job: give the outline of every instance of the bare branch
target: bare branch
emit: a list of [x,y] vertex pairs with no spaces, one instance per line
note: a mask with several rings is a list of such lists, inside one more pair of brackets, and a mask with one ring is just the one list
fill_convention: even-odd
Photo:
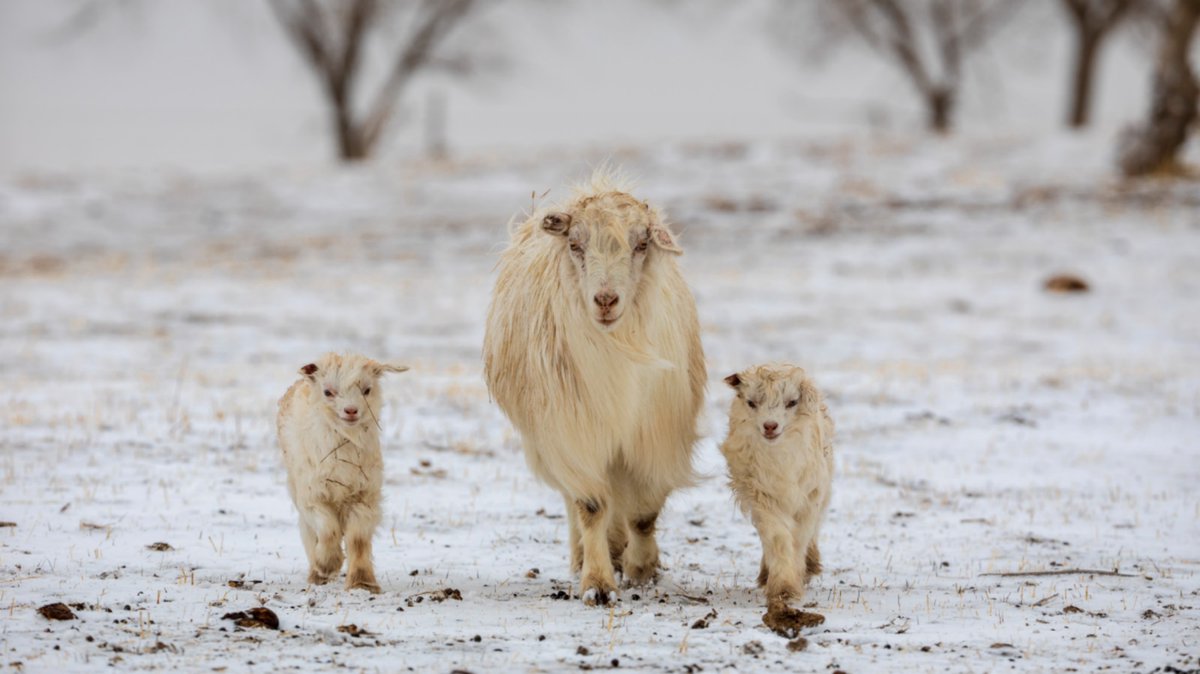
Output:
[[405,47],[401,51],[386,82],[376,97],[363,124],[363,140],[369,146],[377,141],[393,111],[396,101],[414,73],[429,62],[438,46],[446,36],[472,8],[473,0],[424,0],[419,11],[415,31]]

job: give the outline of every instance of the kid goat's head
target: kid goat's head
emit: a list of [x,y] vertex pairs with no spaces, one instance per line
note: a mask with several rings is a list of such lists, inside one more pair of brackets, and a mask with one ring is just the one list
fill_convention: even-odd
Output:
[[561,238],[561,245],[573,268],[568,285],[574,285],[588,314],[601,331],[608,332],[615,329],[628,309],[635,301],[644,270],[656,255],[681,253],[673,235],[662,223],[659,213],[647,204],[621,191],[607,191],[577,199],[568,210],[549,213],[542,220],[541,227],[545,232]]
[[737,392],[730,411],[730,428],[746,429],[759,434],[768,441],[773,441],[802,425],[795,423],[801,417],[820,414],[819,394],[802,369],[791,365],[776,366],[758,366],[728,376],[723,380]]
[[342,424],[353,426],[365,419],[367,423],[376,423],[375,412],[380,409],[382,400],[378,384],[381,375],[388,372],[400,373],[408,370],[408,366],[381,363],[359,355],[340,355],[331,353],[324,356],[316,362],[305,365],[299,371],[313,384],[311,396],[331,418]]

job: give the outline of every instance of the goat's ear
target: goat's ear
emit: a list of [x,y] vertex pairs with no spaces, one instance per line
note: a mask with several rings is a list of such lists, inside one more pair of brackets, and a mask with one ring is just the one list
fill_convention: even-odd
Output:
[[313,363],[309,363],[300,368],[299,371],[300,374],[304,375],[310,379],[315,379],[314,375],[318,370],[318,366]]
[[657,211],[651,210],[651,221],[649,229],[649,236],[654,245],[660,249],[677,255],[683,252],[676,241],[675,237],[667,227],[662,224]]
[[743,383],[742,379],[738,373],[734,373],[724,378],[724,382],[732,388],[739,391]]
[[814,415],[819,412],[821,404],[821,396],[815,385],[806,379],[802,383],[800,387],[800,399],[806,412]]
[[541,225],[542,229],[549,233],[561,236],[567,236],[572,222],[572,215],[562,212],[554,212],[546,215],[543,219]]
[[409,366],[389,363],[374,363],[374,367],[375,375],[378,376],[387,373],[401,373],[410,369]]

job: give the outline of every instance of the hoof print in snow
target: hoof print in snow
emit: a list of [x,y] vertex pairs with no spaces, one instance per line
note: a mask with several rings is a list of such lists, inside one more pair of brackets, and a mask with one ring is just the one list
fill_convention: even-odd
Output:
[[279,629],[279,621],[277,615],[272,611],[264,607],[258,607],[240,612],[230,612],[222,616],[222,619],[233,620],[237,626],[251,628],[266,628],[274,630]]
[[145,546],[149,550],[162,552],[175,550],[170,544],[164,542],[156,542]]
[[359,627],[355,624],[349,624],[347,625],[340,625],[335,629],[339,632],[347,634],[352,637],[364,637],[373,636],[375,634]]
[[60,602],[45,605],[38,608],[38,613],[47,619],[63,621],[68,620],[73,620],[77,618],[73,611],[65,604]]
[[802,611],[783,606],[770,608],[763,616],[763,623],[778,635],[791,639],[799,636],[801,629],[820,625],[824,623],[825,617],[820,614]]
[[709,627],[710,621],[715,620],[718,616],[716,609],[711,609],[704,617],[697,620],[691,625],[692,629],[705,629]]
[[452,588],[446,588],[433,592],[430,597],[433,602],[442,602],[451,599],[462,601],[462,596],[459,590]]
[[1089,291],[1090,287],[1086,281],[1077,276],[1066,274],[1060,274],[1049,277],[1044,283],[1043,286],[1046,291],[1056,293],[1081,293]]

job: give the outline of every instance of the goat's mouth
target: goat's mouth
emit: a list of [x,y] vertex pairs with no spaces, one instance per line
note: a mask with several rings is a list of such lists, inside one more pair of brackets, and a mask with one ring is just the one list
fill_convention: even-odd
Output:
[[339,415],[340,420],[347,425],[352,426],[356,425],[362,419],[359,416],[349,417]]
[[780,437],[781,433],[778,431],[772,432],[763,432],[762,434],[764,438],[770,441],[774,440]]
[[602,330],[607,331],[613,329],[619,322],[623,315],[606,315],[604,316],[595,316],[594,319],[596,323]]

